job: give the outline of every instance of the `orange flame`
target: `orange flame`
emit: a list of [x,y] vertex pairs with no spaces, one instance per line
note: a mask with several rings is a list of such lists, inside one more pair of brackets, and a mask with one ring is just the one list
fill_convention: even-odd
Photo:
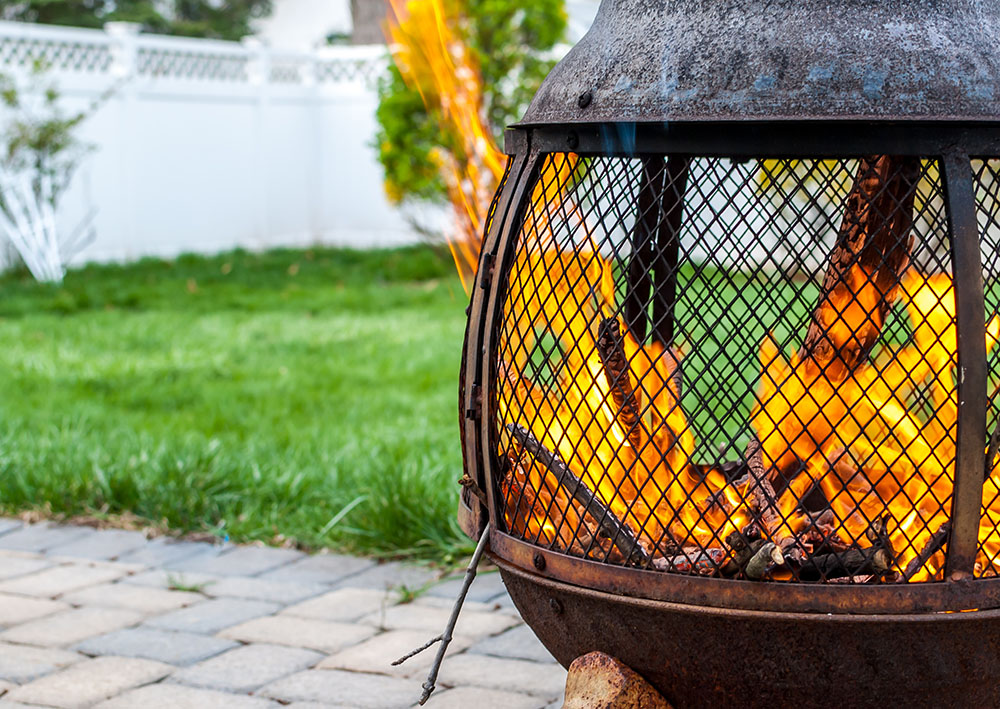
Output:
[[456,31],[457,15],[449,12],[441,0],[392,0],[388,31],[393,60],[407,85],[419,92],[426,106],[439,109],[447,125],[442,127],[462,142],[455,154],[439,148],[434,154],[447,187],[455,218],[454,233],[448,235],[448,242],[467,293],[478,262],[480,246],[490,202],[504,170],[506,158],[496,144],[485,115],[482,87],[479,72],[469,49]]

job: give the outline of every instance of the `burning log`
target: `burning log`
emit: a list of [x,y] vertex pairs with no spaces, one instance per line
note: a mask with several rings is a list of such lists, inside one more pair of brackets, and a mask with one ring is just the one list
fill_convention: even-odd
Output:
[[777,506],[777,497],[773,486],[769,479],[763,462],[762,449],[759,439],[755,435],[747,445],[746,456],[748,470],[747,491],[747,496],[750,508],[755,512],[761,525],[761,530],[765,536],[772,536],[780,526],[782,519]]
[[507,429],[522,448],[555,477],[559,485],[571,495],[598,524],[610,539],[613,545],[619,549],[626,559],[647,566],[651,560],[649,553],[641,546],[634,532],[617,517],[569,468],[556,454],[545,447],[524,427],[511,423]]
[[727,552],[719,548],[712,547],[702,550],[695,550],[685,551],[679,554],[654,559],[652,564],[655,569],[662,571],[686,574],[694,574],[706,576],[714,576],[721,570],[726,562]]
[[889,514],[872,521],[865,533],[866,537],[872,544],[872,548],[880,548],[887,552],[890,567],[896,560],[896,551],[893,546],[888,530],[888,526]]
[[[769,569],[776,565],[780,565],[786,562],[785,556],[780,546],[763,538],[749,538],[745,532],[733,532],[725,540],[733,555],[721,571],[724,575],[732,577],[742,572],[748,579],[757,580],[762,579]],[[756,530],[748,530],[751,535]]]
[[892,562],[889,552],[879,547],[852,548],[845,551],[813,556],[806,559],[798,569],[798,577],[804,581],[818,581],[847,576],[874,575],[881,575],[888,571]]
[[[920,174],[920,161],[916,157],[872,156],[860,160],[854,184],[847,198],[845,213],[823,282],[819,300],[800,351],[801,359],[811,375],[823,372],[832,381],[841,381],[866,360],[879,335],[887,313],[895,300],[900,278],[908,263],[913,240],[911,232],[915,193]],[[873,287],[875,292],[864,292]]]
[[744,572],[747,578],[754,580],[759,580],[763,578],[770,568],[785,563],[785,559],[779,546],[771,542],[765,542],[751,558],[747,563]]
[[632,385],[627,358],[624,349],[622,336],[617,318],[611,317],[602,320],[598,329],[597,348],[611,392],[617,419],[625,432],[633,450],[638,454],[642,441],[639,404]]
[[931,559],[936,554],[943,549],[950,535],[951,527],[950,521],[942,524],[929,538],[924,547],[916,557],[909,562],[902,574],[901,580],[908,583]]
[[879,579],[880,577],[876,575],[868,574],[869,575],[847,576],[827,579],[827,583],[836,584],[866,584],[871,583]]

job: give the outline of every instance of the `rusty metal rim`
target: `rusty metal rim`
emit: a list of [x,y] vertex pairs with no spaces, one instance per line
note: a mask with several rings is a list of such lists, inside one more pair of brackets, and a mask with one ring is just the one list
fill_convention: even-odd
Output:
[[780,158],[835,158],[880,153],[934,157],[954,151],[956,146],[972,156],[1000,154],[1000,117],[994,122],[932,122],[843,120],[785,121],[720,121],[657,123],[518,124],[512,126],[505,132],[505,149],[509,154],[521,150],[526,142],[539,152],[572,152],[583,155],[609,155],[630,156],[642,154],[687,153],[703,157]]
[[528,571],[510,562],[493,550],[492,540],[486,556],[504,573],[515,575],[540,587],[567,592],[612,604],[626,603],[635,606],[658,610],[667,610],[690,614],[705,614],[718,615],[720,611],[731,617],[756,618],[771,618],[778,616],[786,620],[810,621],[822,616],[824,622],[849,623],[868,623],[874,620],[881,622],[976,622],[981,620],[1000,617],[1000,609],[979,609],[956,612],[941,611],[930,613],[900,613],[898,608],[894,613],[814,613],[767,609],[723,608],[701,604],[636,597],[628,597],[598,589],[568,583]]
[[498,530],[493,525],[490,540],[490,555],[537,577],[609,594],[653,601],[735,610],[812,614],[816,613],[890,615],[904,613],[929,615],[944,612],[1000,610],[1000,578],[941,582],[864,585],[811,584],[787,582],[755,582],[665,573],[611,565],[574,557],[541,548],[516,539]]

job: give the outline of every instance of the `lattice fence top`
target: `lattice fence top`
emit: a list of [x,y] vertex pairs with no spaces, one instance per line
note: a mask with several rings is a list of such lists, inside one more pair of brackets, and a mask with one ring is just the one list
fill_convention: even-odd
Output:
[[246,81],[248,77],[247,66],[250,60],[249,56],[237,54],[224,54],[140,47],[137,54],[136,68],[139,76],[183,78],[188,79],[226,81]]
[[0,66],[29,68],[37,64],[65,71],[92,72],[103,73],[110,69],[112,63],[111,44],[106,38],[98,37],[93,41],[66,38],[60,39],[28,35],[18,36],[6,33],[0,34]]
[[0,22],[0,71],[26,71],[39,64],[54,71],[95,74],[135,75],[144,78],[236,83],[267,83],[281,85],[356,83],[373,84],[385,67],[385,48],[376,46],[325,47],[311,53],[294,53],[275,51],[258,45],[216,41],[140,35],[121,30],[107,31]]

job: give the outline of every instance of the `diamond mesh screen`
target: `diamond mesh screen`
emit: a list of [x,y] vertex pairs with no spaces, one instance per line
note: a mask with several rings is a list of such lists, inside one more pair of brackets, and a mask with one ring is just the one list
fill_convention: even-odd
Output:
[[[1000,159],[974,160],[972,166],[976,189],[977,219],[981,237],[982,258],[984,266],[985,307],[988,320],[987,345],[1000,334],[1000,212]],[[995,464],[990,470],[984,485],[983,508],[979,534],[980,548],[976,566],[976,575],[993,576],[1000,575],[1000,472]],[[987,429],[991,436],[987,451],[987,460],[996,458],[996,449],[1000,441],[1000,357],[1000,348],[991,348],[988,354]]]
[[[505,296],[495,327],[493,419],[501,474],[495,482],[496,516],[515,538],[578,557],[669,572],[755,579],[864,583],[941,580],[948,528],[956,444],[955,314],[948,227],[938,166],[934,160],[877,156],[838,160],[749,160],[668,157],[592,158],[553,153],[544,159],[509,260],[504,264]],[[1000,243],[1000,213],[994,207],[981,215],[986,249]],[[984,528],[979,567],[991,569],[1000,544],[984,538],[996,531]],[[977,167],[981,191],[997,190],[998,163]]]

